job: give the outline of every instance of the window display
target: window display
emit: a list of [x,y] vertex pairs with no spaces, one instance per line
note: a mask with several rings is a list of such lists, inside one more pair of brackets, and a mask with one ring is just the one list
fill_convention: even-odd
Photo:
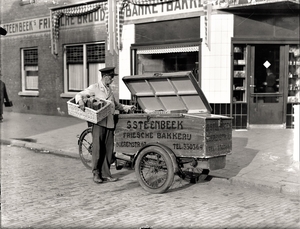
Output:
[[198,67],[198,52],[188,52],[184,53],[171,53],[149,54],[138,54],[138,70],[137,74],[140,75],[147,73],[162,73],[166,72],[187,71],[191,71]]
[[246,102],[246,51],[246,46],[244,45],[240,45],[238,46],[234,46],[234,50],[233,51],[234,55],[233,64],[234,69],[233,72],[233,102]]
[[289,64],[288,83],[288,102],[291,103],[299,103],[300,101],[300,45],[291,45],[289,51]]

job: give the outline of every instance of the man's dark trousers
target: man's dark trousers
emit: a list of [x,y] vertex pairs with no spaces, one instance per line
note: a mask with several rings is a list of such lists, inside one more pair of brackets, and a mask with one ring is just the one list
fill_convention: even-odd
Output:
[[92,170],[93,174],[99,174],[101,178],[111,177],[110,166],[113,160],[114,137],[114,129],[111,129],[97,125],[93,125],[92,133],[93,137],[92,158]]

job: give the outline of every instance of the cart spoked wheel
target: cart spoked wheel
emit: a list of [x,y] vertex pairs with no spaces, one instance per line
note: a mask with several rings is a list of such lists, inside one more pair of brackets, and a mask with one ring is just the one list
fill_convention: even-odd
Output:
[[165,192],[172,184],[174,180],[174,166],[171,159],[169,155],[166,151],[161,148],[157,146],[149,146],[141,151],[136,160],[135,167],[135,171],[136,177],[142,187],[148,192],[156,194]]
[[191,183],[197,183],[198,181],[202,181],[206,179],[209,173],[209,171],[208,169],[194,168],[188,168],[184,169],[181,169],[181,176],[183,179],[190,180]]
[[87,128],[81,135],[79,138],[78,142],[79,150],[79,155],[82,162],[86,168],[91,169],[92,167],[92,146],[93,148],[92,139],[92,130],[91,128]]

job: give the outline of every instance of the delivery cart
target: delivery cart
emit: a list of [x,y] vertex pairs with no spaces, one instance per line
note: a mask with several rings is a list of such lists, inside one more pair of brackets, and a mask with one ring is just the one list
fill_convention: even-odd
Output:
[[136,114],[119,114],[115,132],[115,155],[117,159],[116,166],[125,162],[130,164],[135,170],[136,177],[140,185],[147,191],[151,193],[162,193],[168,190],[173,183],[175,175],[195,181],[205,178],[208,174],[210,170],[215,170],[224,168],[226,164],[226,156],[232,151],[232,119],[229,117],[210,114],[212,110],[206,98],[195,79],[191,71],[183,72],[128,76],[122,79],[132,94],[134,99],[142,109],[144,113]]

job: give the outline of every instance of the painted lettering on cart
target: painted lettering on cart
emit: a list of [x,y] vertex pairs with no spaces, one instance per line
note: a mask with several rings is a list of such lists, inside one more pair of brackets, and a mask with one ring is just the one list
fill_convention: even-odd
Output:
[[192,139],[192,135],[191,134],[179,133],[157,133],[157,138],[160,139],[167,139],[182,140],[190,140]]
[[123,141],[121,142],[116,142],[116,147],[128,147],[139,148],[144,146],[148,143],[144,142],[135,142]]
[[168,121],[160,120],[158,121],[128,121],[127,124],[127,129],[145,129],[143,130],[152,129],[156,129],[154,130],[161,129],[183,129],[183,121]]
[[207,147],[208,152],[219,152],[230,151],[232,148],[232,144],[230,143],[226,143],[228,144],[220,144],[212,145]]
[[178,150],[201,150],[203,149],[203,145],[199,144],[182,143],[175,143],[177,144],[173,144],[173,149]]
[[155,137],[158,139],[162,139],[181,140],[186,140],[190,141],[192,139],[192,135],[191,134],[181,133],[163,133],[157,132],[159,133],[147,132],[124,132],[122,135],[123,138],[136,139],[152,139]]

